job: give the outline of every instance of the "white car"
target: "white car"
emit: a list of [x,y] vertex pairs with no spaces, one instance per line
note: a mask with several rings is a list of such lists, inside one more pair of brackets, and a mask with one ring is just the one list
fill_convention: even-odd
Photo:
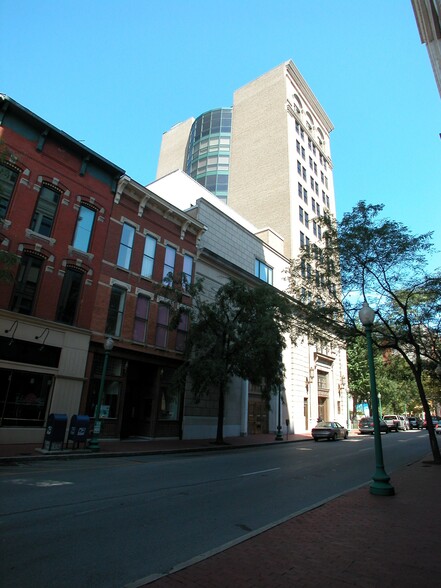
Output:
[[408,417],[402,416],[404,415],[400,415],[398,416],[400,423],[399,428],[402,430],[409,430],[410,428],[409,422],[407,418]]

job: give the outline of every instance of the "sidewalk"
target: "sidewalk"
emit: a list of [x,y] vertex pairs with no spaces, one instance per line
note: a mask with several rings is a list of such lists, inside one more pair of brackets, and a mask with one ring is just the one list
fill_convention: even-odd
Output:
[[366,588],[436,586],[441,584],[441,466],[432,464],[430,455],[423,461],[417,462],[394,472],[391,481],[397,493],[393,497],[371,496],[367,486],[350,492],[312,510],[302,513],[272,528],[208,557],[203,556],[182,569],[156,580],[149,578],[130,584],[125,588],[140,588],[144,586],[151,588],[305,588],[321,586],[332,588],[341,586]]
[[174,453],[180,452],[218,450],[225,450],[249,447],[257,445],[266,445],[312,440],[311,435],[283,435],[283,441],[275,441],[275,433],[226,438],[224,445],[216,445],[213,439],[195,439],[187,440],[155,438],[151,439],[136,438],[124,440],[112,440],[100,439],[100,452],[92,452],[84,447],[84,443],[77,449],[72,449],[72,443],[69,443],[69,449],[47,451],[42,449],[42,445],[30,444],[0,444],[0,462],[25,461],[39,459],[69,459],[93,457],[110,457],[114,456]]
[[[282,522],[254,532],[241,539],[183,564],[162,577],[146,577],[130,584],[124,588],[290,588],[306,588],[321,585],[331,588],[342,586],[368,588],[387,587],[414,588],[423,582],[435,587],[441,583],[441,466],[433,465],[431,453],[421,460],[393,472],[391,482],[395,489],[395,496],[387,497],[371,495],[365,486],[298,513]],[[239,449],[255,445],[274,444],[311,440],[311,436],[291,435],[282,441],[275,441],[274,434],[226,438],[226,445],[218,446],[210,440],[152,440],[100,441],[100,450],[98,454],[79,449],[42,454],[34,445],[0,446],[0,462],[4,464],[30,460],[67,459],[197,451]]]

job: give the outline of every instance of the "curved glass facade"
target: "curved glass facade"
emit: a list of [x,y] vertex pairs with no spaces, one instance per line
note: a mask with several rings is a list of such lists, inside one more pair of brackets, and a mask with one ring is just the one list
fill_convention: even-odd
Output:
[[206,112],[198,117],[194,122],[191,129],[187,146],[186,167],[186,173],[195,179],[203,186],[222,200],[227,201],[229,168],[230,148],[232,113],[232,108],[221,108]]

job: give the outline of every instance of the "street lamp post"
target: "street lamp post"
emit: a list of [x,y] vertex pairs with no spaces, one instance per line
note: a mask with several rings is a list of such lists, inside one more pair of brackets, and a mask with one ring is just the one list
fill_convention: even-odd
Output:
[[89,444],[89,448],[93,451],[99,451],[99,437],[101,430],[101,408],[105,385],[105,380],[107,369],[109,355],[113,348],[113,339],[109,336],[104,343],[104,359],[97,402],[95,407],[94,424],[92,435]]
[[370,493],[375,495],[388,496],[394,495],[394,488],[389,482],[390,478],[387,474],[384,467],[382,446],[378,408],[378,398],[376,386],[372,338],[372,327],[375,315],[375,311],[369,307],[365,301],[362,308],[359,312],[359,317],[361,322],[365,328],[366,333],[370,382],[370,391],[374,424],[375,449],[376,465],[376,470],[370,485]]
[[278,418],[277,433],[275,439],[275,440],[279,441],[283,441],[282,429],[281,422],[281,386],[279,386],[278,389]]

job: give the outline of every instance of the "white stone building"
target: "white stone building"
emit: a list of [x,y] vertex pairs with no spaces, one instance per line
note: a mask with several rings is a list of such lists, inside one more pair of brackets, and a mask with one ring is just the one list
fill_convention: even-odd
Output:
[[[240,278],[252,284],[263,277],[282,292],[287,289],[286,271],[288,267],[288,260],[283,253],[283,238],[270,228],[258,229],[179,169],[150,184],[148,189],[194,216],[207,228],[200,240],[198,257],[195,268],[197,276],[204,278],[204,287],[208,296],[215,293],[219,287],[231,277]],[[346,358],[344,350],[330,343],[320,349],[301,340],[294,346],[288,339],[284,357],[286,376],[281,418],[284,433],[288,429],[285,421],[289,420],[288,430],[292,433],[303,433],[310,430],[320,416],[326,419],[334,419],[346,424],[348,411],[347,391],[344,385],[346,374]],[[275,432],[278,424],[278,398],[273,399],[271,409],[268,413],[259,393],[245,382],[237,380],[231,383],[226,405],[224,433],[226,437],[264,432]],[[183,429],[184,438],[207,438],[215,436],[217,418],[217,405],[207,400],[196,407],[188,401],[184,412]]]

